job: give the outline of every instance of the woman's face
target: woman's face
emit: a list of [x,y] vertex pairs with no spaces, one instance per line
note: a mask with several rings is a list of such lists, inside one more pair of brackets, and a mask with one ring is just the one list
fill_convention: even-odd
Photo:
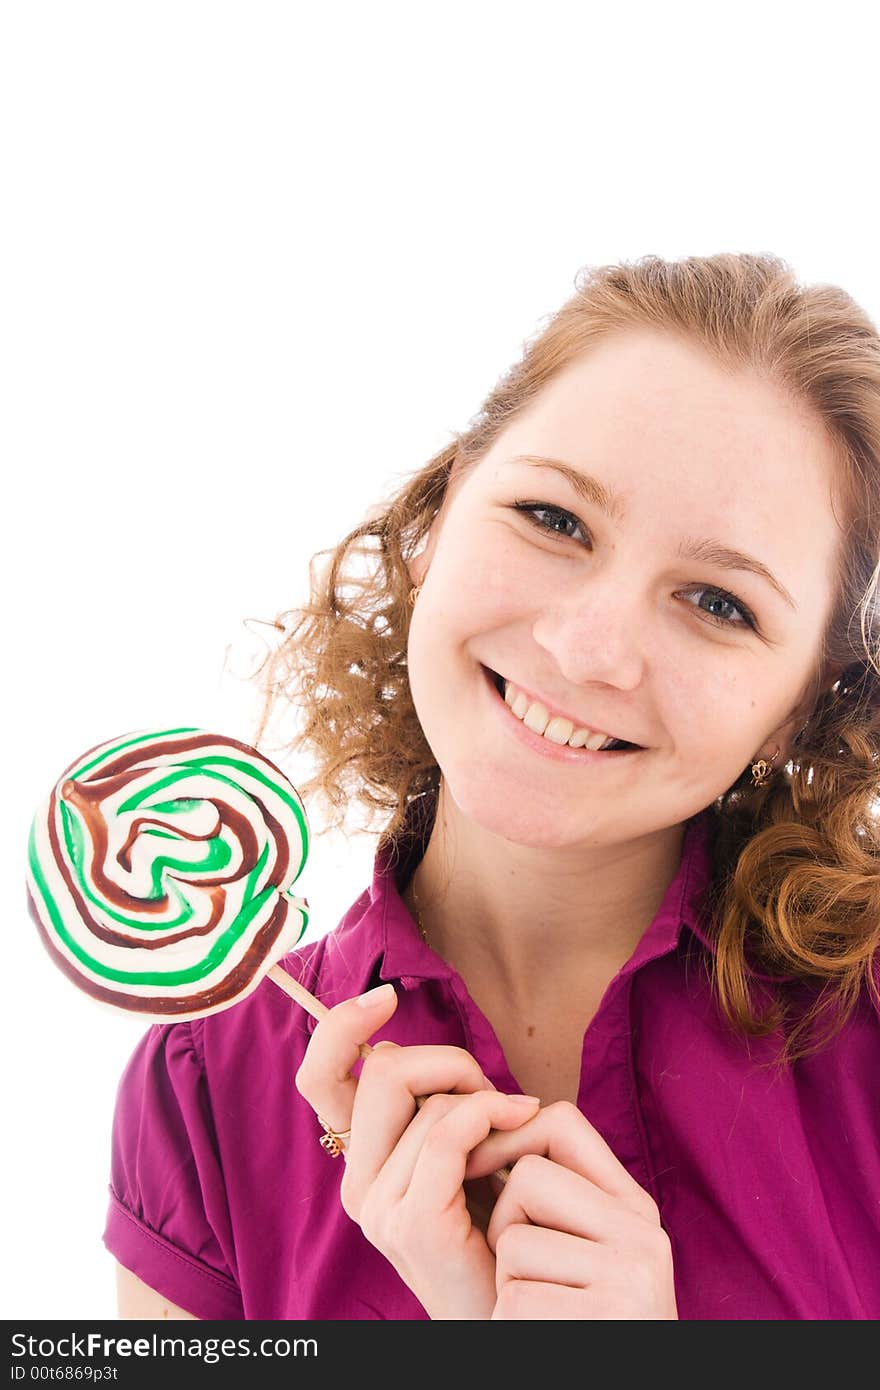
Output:
[[[413,613],[408,652],[410,682],[417,714],[452,797],[465,815],[513,842],[537,846],[614,843],[681,822],[726,791],[753,759],[779,748],[778,769],[809,710],[800,707],[830,613],[840,533],[832,509],[833,452],[821,426],[755,374],[728,375],[697,348],[670,335],[641,331],[608,339],[549,383],[472,471],[456,477],[411,573],[423,585]],[[574,724],[639,744],[639,752],[588,752],[552,742],[527,728],[498,695],[486,672],[497,673]],[[609,510],[589,484],[582,491],[558,469],[524,461],[524,456],[554,459],[605,491]],[[725,563],[721,551],[741,551],[772,575]],[[525,717],[541,728],[540,710]]]

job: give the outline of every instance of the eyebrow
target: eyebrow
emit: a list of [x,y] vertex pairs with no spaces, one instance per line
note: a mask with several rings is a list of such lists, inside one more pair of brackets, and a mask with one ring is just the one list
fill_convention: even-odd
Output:
[[[765,579],[782,599],[796,612],[798,607],[791,594],[764,563],[752,556],[715,540],[686,538],[680,542],[677,552],[679,558],[709,564],[722,569],[750,572]],[[561,460],[539,455],[527,454],[513,456],[508,462],[555,470],[566,479],[577,495],[590,504],[596,506],[606,514],[618,520],[624,515],[620,496],[589,475]]]

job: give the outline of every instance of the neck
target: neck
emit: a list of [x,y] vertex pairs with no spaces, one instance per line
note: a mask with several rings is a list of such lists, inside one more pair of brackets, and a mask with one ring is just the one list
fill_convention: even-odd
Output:
[[509,1000],[534,996],[537,988],[557,995],[562,985],[574,987],[599,969],[614,972],[629,959],[660,906],[662,899],[679,866],[684,828],[680,823],[632,842],[603,846],[528,847],[505,840],[463,817],[441,780],[435,819],[424,854],[403,894],[416,922],[420,922],[430,946],[466,978],[477,974],[490,979]]

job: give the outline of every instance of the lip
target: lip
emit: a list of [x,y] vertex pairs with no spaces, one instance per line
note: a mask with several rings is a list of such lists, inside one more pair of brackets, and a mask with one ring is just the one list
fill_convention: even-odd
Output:
[[[582,721],[555,706],[541,695],[513,681],[512,683],[517,690],[525,694],[531,702],[539,702],[547,709],[550,719],[557,717],[569,720],[577,728],[586,728],[594,732],[601,732],[607,736],[611,732],[599,726],[593,726],[586,721]],[[636,751],[641,751],[642,746],[636,744],[635,740],[628,739],[623,741],[632,743],[636,745]],[[488,671],[491,679],[493,675],[490,669],[484,666],[484,671]],[[622,736],[610,735],[616,738]]]
[[616,764],[638,753],[646,750],[641,747],[623,750],[609,751],[574,749],[565,744],[556,744],[531,730],[514,714],[496,688],[493,674],[487,667],[482,666],[483,679],[494,707],[502,717],[509,732],[528,748],[545,757],[558,762],[581,765]]

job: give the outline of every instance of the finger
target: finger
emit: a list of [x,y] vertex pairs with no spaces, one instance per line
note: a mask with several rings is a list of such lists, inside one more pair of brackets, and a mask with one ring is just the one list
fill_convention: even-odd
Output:
[[496,1266],[496,1288],[499,1295],[507,1282],[516,1279],[553,1283],[578,1288],[587,1287],[597,1276],[597,1264],[605,1249],[594,1242],[553,1229],[520,1223],[514,1223],[506,1227],[495,1244]]
[[[631,1243],[632,1229],[612,1247],[555,1230],[518,1223],[507,1227],[496,1242],[496,1293],[502,1305],[510,1298],[521,1310],[507,1316],[543,1316],[531,1301],[537,1297],[540,1308],[543,1297],[539,1290],[526,1291],[526,1285],[548,1285],[582,1292],[581,1319],[676,1319],[675,1281],[668,1239],[658,1243],[656,1234],[640,1229]],[[565,1316],[566,1298],[561,1298],[559,1316]],[[531,1313],[522,1306],[523,1302],[533,1305]]]
[[352,1132],[346,1156],[346,1210],[356,1209],[416,1113],[416,1098],[441,1093],[465,1094],[489,1089],[491,1085],[474,1058],[463,1049],[441,1045],[415,1045],[399,1048],[378,1048],[364,1061],[353,1103],[351,1121]]
[[588,1179],[544,1157],[529,1153],[519,1159],[495,1206],[487,1233],[487,1242],[493,1251],[505,1228],[515,1222],[529,1222],[577,1236],[609,1244],[619,1239],[623,1218],[626,1213],[619,1200],[611,1197]]
[[491,1316],[492,1320],[582,1320],[591,1316],[588,1301],[583,1291],[560,1285],[538,1281],[515,1280],[507,1284],[499,1296]]
[[541,1155],[586,1178],[609,1195],[621,1201],[631,1210],[658,1224],[659,1216],[654,1200],[630,1175],[598,1132],[576,1107],[566,1102],[556,1102],[542,1108],[529,1124],[513,1132],[489,1135],[469,1156],[466,1178],[478,1177],[515,1162],[526,1153]]
[[359,1049],[392,1015],[398,1003],[393,985],[387,984],[365,994],[338,1004],[316,1025],[295,1079],[296,1087],[310,1105],[333,1129],[341,1132],[350,1128],[357,1083],[351,1069],[361,1060]]
[[494,1128],[511,1129],[526,1122],[538,1104],[538,1099],[517,1095],[509,1096],[497,1091],[483,1090],[464,1096],[433,1095],[409,1125],[376,1179],[376,1185],[387,1198],[413,1203],[419,1211],[442,1211],[455,1201],[462,1189],[468,1152]]

